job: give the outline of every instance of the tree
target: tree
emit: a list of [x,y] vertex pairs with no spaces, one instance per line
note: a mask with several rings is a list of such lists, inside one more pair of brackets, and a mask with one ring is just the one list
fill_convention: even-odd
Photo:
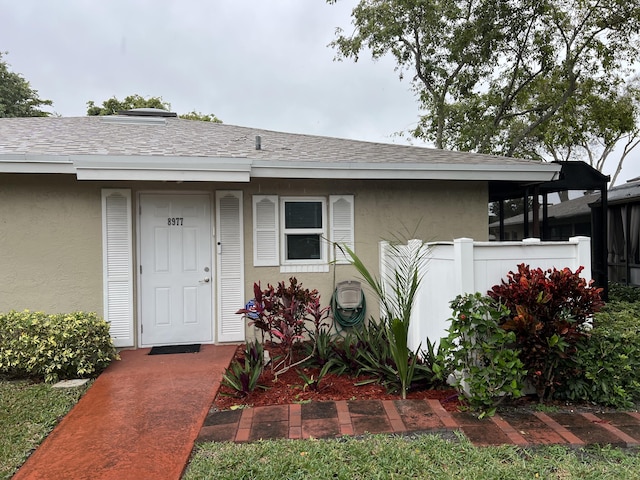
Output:
[[121,111],[142,108],[153,108],[165,110],[170,110],[171,106],[168,102],[164,102],[161,97],[153,97],[145,98],[138,94],[134,94],[126,97],[121,101],[114,96],[103,102],[101,107],[97,107],[93,101],[87,101],[87,116],[112,115],[118,114]]
[[584,160],[597,170],[602,171],[615,148],[619,155],[616,168],[610,183],[615,184],[623,166],[624,161],[631,151],[640,144],[640,78],[636,76],[621,86],[612,86],[604,92],[601,85],[596,85],[592,82],[583,82],[573,99],[569,102],[548,122],[540,128],[533,142],[533,147],[541,157],[550,157],[557,161],[576,160]]
[[366,48],[375,60],[389,54],[394,57],[401,76],[411,73],[411,84],[417,95],[422,115],[412,135],[434,143],[436,147],[513,156],[530,156],[540,149],[540,132],[565,111],[569,103],[589,91],[596,92],[606,101],[616,100],[606,94],[625,84],[626,68],[640,54],[640,0],[361,0],[352,12],[353,34],[345,35],[340,29],[333,43],[338,59],[352,58],[356,61]]
[[202,114],[201,112],[197,112],[194,110],[185,114],[178,115],[183,119],[201,121],[217,123],[224,123],[214,114]]
[[52,105],[52,101],[39,98],[37,90],[32,89],[29,82],[23,78],[20,74],[10,71],[9,66],[2,58],[8,52],[0,52],[0,117],[43,117],[51,115],[52,113],[41,110],[40,107]]
[[[118,100],[115,96],[103,102],[101,106],[97,106],[94,101],[87,101],[87,116],[112,115],[118,114],[121,111],[142,108],[155,108],[169,111],[171,108],[171,104],[163,100],[162,97],[150,97],[146,98],[137,94],[125,97],[124,100]],[[178,115],[179,118],[217,123],[223,122],[213,114],[203,114],[194,110],[185,114]]]

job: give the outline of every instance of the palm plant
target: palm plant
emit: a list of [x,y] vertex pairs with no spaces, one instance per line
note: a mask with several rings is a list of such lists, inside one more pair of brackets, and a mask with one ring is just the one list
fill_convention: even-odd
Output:
[[409,329],[412,310],[430,250],[424,241],[409,241],[407,245],[403,245],[399,242],[388,243],[387,267],[390,273],[383,277],[378,277],[371,273],[359,257],[348,246],[344,246],[350,262],[379,299],[381,307],[380,321],[387,331],[387,335],[390,340],[390,350],[394,361],[402,398],[404,399],[413,379],[416,365],[418,360],[417,354],[408,347]]

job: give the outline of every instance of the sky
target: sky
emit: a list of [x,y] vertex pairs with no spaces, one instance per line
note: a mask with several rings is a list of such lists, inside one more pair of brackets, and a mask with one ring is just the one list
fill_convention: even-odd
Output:
[[[334,39],[337,26],[349,34],[352,30],[350,15],[357,0],[340,0],[333,6],[319,0],[0,0],[0,52],[9,52],[3,58],[14,72],[20,73],[43,98],[53,100],[53,112],[62,116],[84,116],[90,99],[99,105],[112,96],[122,99],[131,94],[162,97],[179,114],[194,110],[207,114],[213,113],[225,123],[248,127],[387,143],[425,145],[420,140],[409,140],[407,132],[416,126],[419,114],[417,101],[406,78],[401,81],[392,58],[373,61],[366,52],[357,63],[351,60],[334,61],[335,51],[328,44]],[[627,162],[617,184],[640,175],[640,162],[635,154]]]

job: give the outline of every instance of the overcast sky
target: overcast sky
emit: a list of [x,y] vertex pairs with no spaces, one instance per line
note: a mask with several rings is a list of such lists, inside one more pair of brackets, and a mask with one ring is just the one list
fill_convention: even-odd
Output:
[[[194,110],[217,115],[224,123],[282,131],[391,143],[408,143],[405,135],[394,135],[415,127],[418,116],[417,102],[406,80],[400,81],[391,58],[373,62],[366,53],[357,64],[352,61],[334,62],[335,51],[328,45],[335,36],[336,26],[351,32],[350,14],[357,1],[345,0],[329,5],[323,0],[0,0],[0,51],[10,52],[4,58],[12,70],[23,75],[43,98],[52,100],[54,112],[65,117],[86,115],[86,101],[93,100],[98,104],[114,95],[120,99],[128,95],[161,96],[178,114]],[[633,167],[631,157],[617,184],[640,174],[640,167]]]

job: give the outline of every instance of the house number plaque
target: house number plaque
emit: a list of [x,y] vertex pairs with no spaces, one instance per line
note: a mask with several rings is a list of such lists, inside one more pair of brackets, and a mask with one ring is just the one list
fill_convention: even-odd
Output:
[[168,225],[171,226],[183,226],[183,217],[169,217],[168,220]]

